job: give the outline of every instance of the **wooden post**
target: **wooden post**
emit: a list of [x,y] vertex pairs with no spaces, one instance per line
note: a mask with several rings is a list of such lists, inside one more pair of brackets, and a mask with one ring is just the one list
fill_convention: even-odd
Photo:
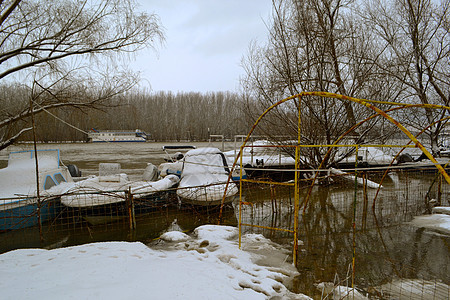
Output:
[[128,213],[129,225],[130,230],[132,230],[136,229],[136,223],[135,216],[134,205],[133,196],[131,192],[131,187],[129,187],[129,188],[126,192],[125,190],[125,194],[127,209]]

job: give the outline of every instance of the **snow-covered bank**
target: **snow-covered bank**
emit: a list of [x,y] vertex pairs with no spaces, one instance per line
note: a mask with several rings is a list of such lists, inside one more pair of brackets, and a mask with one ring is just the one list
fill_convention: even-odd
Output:
[[[197,228],[192,237],[179,232],[168,232],[161,237],[161,242],[151,248],[141,243],[117,242],[95,243],[51,250],[35,249],[23,249],[13,251],[0,255],[0,288],[2,297],[6,299],[167,299],[265,299],[277,296],[288,299],[311,299],[303,295],[292,294],[285,286],[298,272],[291,264],[285,262],[286,255],[282,254],[271,241],[260,235],[252,234],[243,236],[243,250],[238,249],[237,228],[226,226],[203,225]],[[268,256],[276,252],[282,255],[273,255],[269,261]]]
[[450,207],[434,207],[433,210],[433,214],[429,215],[418,216],[414,218],[411,222],[412,225],[419,227],[445,234],[450,235]]

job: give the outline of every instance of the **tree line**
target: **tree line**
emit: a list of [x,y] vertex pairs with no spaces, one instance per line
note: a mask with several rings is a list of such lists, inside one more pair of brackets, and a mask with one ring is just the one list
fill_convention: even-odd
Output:
[[[42,142],[61,141],[86,141],[87,137],[86,133],[94,129],[99,130],[131,130],[140,129],[151,135],[150,139],[154,141],[179,141],[183,140],[196,141],[208,141],[209,135],[218,134],[223,135],[227,138],[231,138],[237,134],[247,134],[248,128],[242,110],[243,100],[236,93],[226,92],[210,92],[206,93],[192,92],[180,92],[175,94],[171,92],[157,92],[133,91],[116,97],[111,103],[110,107],[99,109],[79,109],[55,108],[36,116],[35,121],[37,139]],[[11,106],[24,101],[23,93],[17,93],[17,87],[14,87],[8,99]],[[31,132],[23,135],[23,140],[32,140]]]
[[[154,140],[207,140],[210,134],[223,134],[230,138],[236,134],[245,134],[263,111],[279,100],[306,91],[324,91],[359,98],[424,105],[413,109],[398,109],[390,112],[396,119],[409,128],[424,132],[434,152],[438,153],[438,137],[447,124],[438,121],[449,116],[448,109],[435,110],[425,105],[436,104],[448,107],[450,94],[449,64],[450,50],[449,0],[384,0],[370,1],[348,0],[272,0],[272,14],[267,21],[268,39],[262,44],[252,43],[241,61],[245,75],[241,81],[241,92],[189,93],[151,92],[135,90],[138,79],[136,74],[118,67],[117,59],[144,48],[153,48],[164,40],[164,32],[157,16],[139,12],[135,0],[65,1],[9,0],[0,5],[0,81],[0,150],[19,140],[30,140],[32,136],[32,119],[35,118],[37,138],[42,141],[84,140],[89,128],[127,130],[140,129],[150,133]],[[372,112],[365,107],[346,101],[305,96],[301,101],[295,100],[273,110],[261,123],[260,132],[270,137],[297,137],[299,107],[302,123],[302,143],[307,144],[330,144],[350,129],[354,144],[382,143],[397,130],[381,117],[371,118]],[[323,159],[323,149],[315,148],[310,151],[310,162],[317,163]],[[388,110],[390,106],[377,103],[379,109]]]
[[[423,105],[424,107],[412,109],[400,109],[389,112],[408,129],[418,132],[425,128],[422,138],[426,135],[433,151],[438,154],[438,137],[447,123],[438,121],[450,115],[447,108],[437,110],[426,106],[430,104],[448,106],[450,98],[450,78],[449,74],[450,40],[449,12],[450,1],[412,0],[385,0],[369,1],[347,0],[273,0],[272,14],[268,22],[268,42],[259,44],[253,42],[242,62],[247,75],[241,80],[245,96],[248,100],[247,115],[254,120],[277,99],[281,99],[306,91],[325,91],[358,98]],[[302,139],[305,144],[332,144],[336,139],[354,126],[374,114],[371,110],[351,102],[317,97],[303,97],[301,101],[302,127]],[[265,132],[270,135],[286,133],[296,137],[297,127],[297,110],[300,104],[297,99],[278,109],[265,120]],[[355,144],[386,141],[398,130],[379,116],[366,121],[351,132]],[[323,149],[315,148],[310,151],[310,161],[321,161],[324,156]],[[375,104],[382,110],[391,109],[389,105]]]

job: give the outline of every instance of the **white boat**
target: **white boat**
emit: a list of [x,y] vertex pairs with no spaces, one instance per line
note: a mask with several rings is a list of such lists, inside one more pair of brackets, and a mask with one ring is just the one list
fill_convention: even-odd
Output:
[[[229,166],[229,162],[226,156],[217,148],[208,147],[195,149],[186,152],[182,161],[182,166],[181,179],[177,190],[177,194],[180,198],[182,202],[186,202],[191,204],[205,206],[211,206],[220,205],[225,193],[225,204],[233,201],[234,197],[238,192],[238,186],[231,180],[226,188],[230,171]],[[235,174],[232,178],[239,179],[239,175]]]
[[[243,149],[242,158],[242,165],[245,167],[259,167],[274,168],[295,167],[295,158],[283,152],[283,148],[279,147],[275,144],[267,140],[259,140],[247,144]],[[239,148],[235,150],[231,150],[224,153],[230,159],[234,161],[235,158],[239,152]],[[240,164],[240,160],[238,160],[238,164]]]
[[100,130],[92,129],[92,132],[88,132],[88,142],[145,142],[150,139],[150,135],[141,130],[137,129],[135,131],[105,130]]
[[36,176],[36,167],[35,150],[13,152],[9,153],[8,166],[0,170],[0,230],[8,230],[29,227],[37,225],[39,221],[43,222],[55,216],[60,208],[58,195],[59,195],[73,184],[73,179],[67,167],[60,164],[60,154],[58,149],[52,150],[37,150],[39,177],[39,201],[38,198]]
[[[363,146],[358,148],[358,167],[374,167],[387,166],[391,164],[394,160],[394,156],[386,153],[381,149],[373,147],[365,147]],[[356,159],[355,153],[351,153],[345,156],[343,155],[336,160],[339,161],[335,164],[340,168],[354,168]],[[343,154],[343,150],[341,150],[339,154]],[[348,148],[344,149],[348,151]]]
[[[288,181],[294,177],[294,172],[291,171],[295,168],[295,158],[285,153],[284,149],[276,144],[266,140],[259,140],[247,143],[243,149],[242,153],[237,162],[237,166],[240,166],[242,159],[242,165],[249,177],[264,177],[268,176],[275,180]],[[239,149],[228,151],[224,154],[233,162],[239,153]],[[292,143],[286,140],[286,144],[290,144]]]
[[162,146],[163,151],[167,154],[167,158],[165,158],[166,163],[163,163],[158,166],[158,171],[160,176],[164,177],[168,175],[173,174],[181,177],[181,173],[183,166],[182,159],[184,158],[184,154],[178,151],[174,153],[169,153],[168,150],[177,150],[196,149],[196,146],[184,145],[180,146]]
[[[98,176],[92,176],[84,180],[76,182],[65,195],[61,196],[61,203],[67,207],[78,208],[100,208],[117,204],[123,204],[126,200],[126,192],[131,192],[133,199],[146,199],[150,201],[156,201],[158,197],[167,192],[167,190],[175,186],[179,181],[179,177],[175,175],[169,175],[164,178],[155,178],[156,167],[152,164],[148,164],[144,172],[144,180],[136,181],[130,181],[127,175],[123,173],[102,175]],[[118,165],[116,164],[100,164],[103,165]]]

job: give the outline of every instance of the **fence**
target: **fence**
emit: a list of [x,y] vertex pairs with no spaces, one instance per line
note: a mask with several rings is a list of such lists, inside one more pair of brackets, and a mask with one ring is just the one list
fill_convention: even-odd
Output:
[[[400,170],[390,172],[375,202],[376,189],[362,187],[357,189],[355,203],[355,189],[352,183],[343,181],[339,183],[317,185],[312,192],[308,207],[299,217],[299,246],[297,264],[300,274],[296,281],[298,291],[319,297],[320,291],[314,288],[318,281],[325,281],[344,286],[352,286],[352,277],[356,286],[374,298],[391,299],[399,299],[399,293],[403,295],[400,299],[448,299],[450,278],[449,267],[449,236],[412,225],[413,217],[429,213],[434,205],[450,206],[449,186],[436,179],[437,175],[434,169]],[[248,205],[242,205],[242,224],[252,225],[243,227],[243,232],[261,233],[291,248],[294,225],[294,186],[270,184],[263,188],[260,184],[248,184],[243,188],[244,200]],[[359,175],[376,180],[382,177],[384,172],[379,170],[366,170]],[[300,199],[304,199],[310,185],[301,185]],[[292,232],[276,230],[271,228],[281,228]]]
[[[405,263],[405,257],[416,257],[417,251],[410,253],[404,251],[405,245],[396,246],[395,239],[390,238],[394,233],[403,238],[412,235],[400,230],[405,222],[411,221],[412,217],[424,211],[431,211],[431,205],[444,203],[448,205],[448,188],[450,178],[445,169],[449,163],[440,164],[418,139],[419,135],[437,123],[446,122],[447,117],[425,127],[416,137],[386,112],[373,105],[383,104],[403,109],[415,106],[407,104],[359,99],[325,92],[302,92],[274,103],[261,114],[252,127],[241,147],[239,165],[242,170],[246,144],[262,119],[277,107],[288,101],[295,100],[298,109],[297,134],[296,142],[291,147],[295,148],[295,157],[294,178],[292,182],[280,184],[266,180],[249,180],[259,186],[266,185],[272,199],[271,210],[278,212],[269,219],[262,205],[261,214],[253,212],[259,208],[258,201],[252,201],[249,193],[243,191],[242,182],[239,206],[239,229],[240,235],[245,228],[293,235],[293,262],[302,272],[300,281],[307,284],[300,290],[311,296],[315,292],[307,289],[313,287],[318,273],[321,281],[330,281],[322,286],[320,298],[327,297],[333,294],[334,299],[342,299],[351,289],[354,298],[356,287],[363,288],[366,295],[377,298],[389,298],[448,299],[450,295],[448,271],[448,234],[438,248],[440,252],[428,259],[438,265],[444,260],[446,268],[437,267],[433,272],[420,270],[416,265],[417,261]],[[370,109],[375,114],[351,127],[329,145],[303,145],[302,139],[302,98],[309,96],[336,99],[357,104]],[[358,151],[361,145],[345,145],[341,144],[359,126],[372,119],[380,116],[390,122],[409,138],[409,143],[405,145],[364,145],[364,147],[379,147],[400,148],[395,157],[378,176],[384,187],[371,180],[371,176],[376,176],[376,169],[361,169]],[[419,148],[424,156],[430,160],[432,169],[420,172],[440,172],[431,179],[431,183],[424,181],[423,174],[419,172],[419,182],[403,180],[403,173],[407,178],[413,177],[392,166],[403,150],[409,147]],[[350,174],[334,169],[323,170],[327,160],[336,147],[354,149],[355,156]],[[308,156],[313,162],[303,170],[301,163],[309,159],[299,154],[306,148],[320,149],[317,156]],[[288,188],[289,203],[276,202],[277,190]],[[384,180],[390,170],[396,173],[390,178],[396,183],[387,190]],[[340,180],[353,184],[352,188],[336,189],[336,182]],[[426,231],[420,229],[415,240],[409,240],[416,248]],[[426,109],[439,109],[444,111],[450,107],[427,105]],[[272,146],[286,149],[290,147],[285,141]],[[313,173],[304,180],[300,177],[302,172]],[[333,272],[329,273],[320,271],[328,270],[330,265],[334,265]],[[246,219],[245,210],[251,211],[251,219]],[[263,222],[255,222],[254,215],[258,215]],[[416,279],[431,278],[429,282],[424,279],[420,285]],[[437,278],[446,282],[442,286],[436,282]],[[372,269],[383,271],[379,274],[373,275]],[[325,187],[330,181],[334,183],[334,187]],[[309,259],[300,255],[304,252],[310,255]],[[396,277],[401,278],[395,284],[391,279]],[[390,251],[399,252],[403,255],[392,255]],[[423,192],[419,191],[422,185],[427,186]],[[368,191],[371,187],[376,189],[375,193]],[[367,262],[370,268],[361,268]],[[417,168],[420,164],[413,163],[413,168]],[[372,209],[369,215],[369,201]],[[238,164],[238,156],[233,165]],[[317,169],[310,167],[318,164]],[[390,262],[383,268],[385,261]],[[283,213],[283,206],[288,213]]]
[[[392,167],[364,168],[359,165],[358,145],[331,145],[301,145],[300,127],[295,150],[294,168],[276,171],[284,181],[277,182],[271,178],[258,178],[254,180],[241,180],[240,197],[225,207],[200,207],[186,203],[177,196],[176,188],[148,198],[125,191],[119,196],[115,193],[99,193],[95,196],[98,200],[114,197],[121,199],[115,203],[109,202],[101,207],[86,205],[82,207],[68,207],[58,202],[58,197],[51,199],[40,199],[35,206],[20,212],[24,217],[20,224],[35,225],[20,229],[4,227],[7,231],[0,234],[1,252],[21,247],[41,247],[52,248],[96,241],[122,240],[149,243],[158,238],[164,231],[173,230],[189,231],[202,224],[222,224],[238,226],[241,233],[261,233],[285,246],[286,258],[296,264],[299,274],[290,289],[318,298],[343,298],[351,286],[373,299],[450,299],[450,270],[449,235],[414,223],[418,216],[431,213],[435,205],[450,206],[449,178],[445,170],[447,164],[439,164],[408,131],[407,134],[435,165],[428,169],[418,164],[399,168]],[[345,172],[330,168],[302,169],[300,165],[299,149],[306,147],[355,147],[354,168]],[[3,212],[0,218],[0,225],[18,219],[19,215]],[[359,102],[364,105],[369,106],[381,115],[386,114],[363,101]],[[293,182],[288,181],[287,172],[294,178]]]
[[[443,184],[435,170],[392,170],[384,181],[383,186],[374,206],[375,189],[358,188],[354,205],[354,185],[346,180],[335,180],[317,185],[312,192],[308,208],[299,217],[299,236],[298,269],[300,273],[293,288],[297,292],[318,296],[322,292],[314,287],[318,280],[346,286],[350,285],[352,260],[355,252],[355,285],[373,297],[396,298],[401,293],[405,299],[429,299],[430,295],[436,299],[447,299],[449,282],[450,284],[449,237],[408,224],[416,216],[428,213],[436,203],[448,207],[450,199],[448,184]],[[1,252],[22,247],[37,247],[52,248],[96,241],[118,240],[151,242],[167,230],[189,231],[202,224],[216,224],[219,220],[219,208],[201,207],[181,202],[175,188],[149,198],[145,198],[125,193],[123,201],[98,207],[89,206],[78,208],[63,206],[57,199],[42,199],[43,205],[52,205],[51,216],[41,216],[43,225],[6,231],[0,234]],[[292,233],[285,231],[275,231],[268,228],[280,228],[293,229],[294,219],[294,186],[263,184],[243,183],[244,200],[252,205],[243,206],[241,213],[242,222],[254,225],[243,229],[244,233],[261,233],[285,246],[287,252],[292,246]],[[239,217],[238,198],[232,204],[224,207],[221,217],[221,224],[237,226]],[[377,182],[382,177],[383,170],[365,170],[359,175]],[[300,187],[300,199],[304,199],[310,185],[304,184]],[[37,219],[39,211],[35,212],[27,217]],[[99,193],[97,196],[110,197],[111,193]],[[2,221],[8,219],[8,215],[2,215]]]

